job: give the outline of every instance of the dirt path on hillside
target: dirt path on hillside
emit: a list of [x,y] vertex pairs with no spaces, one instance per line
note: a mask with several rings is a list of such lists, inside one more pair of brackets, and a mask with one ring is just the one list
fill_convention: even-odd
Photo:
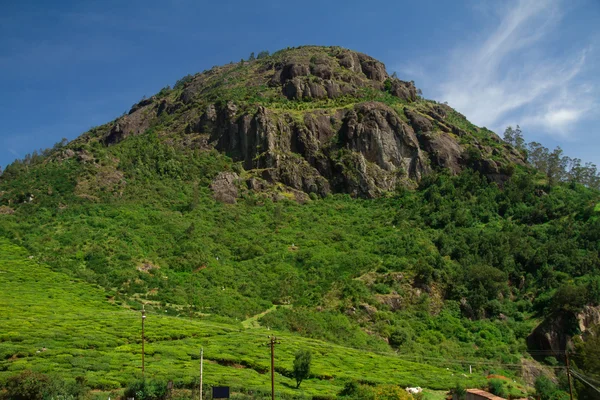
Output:
[[242,322],[243,327],[247,329],[250,328],[259,328],[260,326],[258,320],[263,316],[271,312],[276,310],[278,308],[291,308],[291,305],[273,305],[272,307],[268,309],[261,313],[255,315],[247,319]]

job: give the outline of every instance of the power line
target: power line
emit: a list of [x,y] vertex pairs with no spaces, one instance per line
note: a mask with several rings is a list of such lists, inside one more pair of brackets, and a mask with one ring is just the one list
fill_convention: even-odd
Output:
[[565,353],[566,368],[569,386],[569,388],[570,400],[573,400],[573,389],[570,364],[568,353],[569,352]]
[[[578,371],[574,371],[577,373],[585,378],[589,381],[590,381],[595,384],[600,385],[600,381],[596,381],[596,379],[600,379],[595,377],[594,378],[590,378],[590,376],[582,373],[583,372]],[[575,370],[571,370],[573,371]]]
[[[371,353],[377,354],[389,357],[393,357],[408,361],[421,362],[428,360],[442,364],[465,365],[480,365],[499,366],[507,368],[523,368],[523,364],[507,363],[496,361],[466,360],[448,359],[440,357],[423,356],[413,355],[415,356],[387,352],[371,351]],[[528,353],[532,355],[555,355],[564,354],[564,351],[544,350],[531,350],[521,353],[524,354]],[[62,317],[61,320],[66,321],[89,319],[89,314],[78,314],[69,318]],[[134,317],[136,310],[124,309],[116,314],[125,317]],[[235,327],[230,328],[204,321],[203,320],[202,324],[215,326],[223,329],[232,333],[237,332]],[[361,350],[355,348],[323,342],[322,345],[346,349],[357,350]],[[95,316],[102,315],[106,315],[115,316],[115,311],[106,311],[95,313]],[[548,366],[548,368],[559,370],[564,369],[564,366]],[[248,332],[246,330],[245,334],[251,336],[257,336],[261,335],[260,333]],[[14,320],[28,321],[35,318],[17,318],[9,319]],[[154,342],[162,341],[159,339]],[[172,318],[174,316],[167,316]]]
[[578,372],[571,370],[571,374],[585,383],[593,389],[599,393],[600,393],[600,388],[596,387],[589,382],[581,376]]

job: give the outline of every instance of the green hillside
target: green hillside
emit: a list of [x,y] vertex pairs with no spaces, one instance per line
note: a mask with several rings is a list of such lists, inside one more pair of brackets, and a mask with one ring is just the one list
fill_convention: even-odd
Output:
[[[471,364],[477,372],[472,384],[485,386],[482,375],[500,374],[531,387],[536,374],[525,374],[521,365],[535,359],[557,373],[558,389],[566,390],[562,368],[564,347],[592,328],[580,312],[598,313],[600,302],[600,192],[592,188],[596,173],[578,181],[556,165],[558,153],[536,154],[536,160],[547,169],[533,169],[521,141],[505,142],[487,128],[478,128],[449,106],[421,98],[413,84],[388,75],[383,64],[366,55],[339,48],[307,46],[213,69],[184,79],[133,106],[130,112],[75,139],[12,163],[0,177],[0,237],[2,241],[2,325],[10,327],[0,343],[2,385],[25,368],[85,378],[92,389],[124,388],[139,376],[139,313],[143,304],[149,312],[149,373],[189,388],[196,375],[198,346],[203,345],[209,360],[206,383],[228,383],[239,389],[268,388],[268,354],[259,345],[274,331],[282,336],[280,391],[335,396],[350,378],[367,383],[418,385],[432,389],[450,389]],[[314,376],[298,392],[290,377],[294,351],[303,345],[314,349]],[[566,321],[558,329],[552,321]]]
[[[141,376],[141,313],[115,305],[105,291],[51,269],[28,256],[27,251],[0,239],[0,322],[2,326],[0,337],[0,382],[5,382],[8,377],[27,369],[66,377],[73,380],[81,375],[90,387],[105,390],[121,388]],[[289,395],[335,395],[351,377],[375,384],[416,385],[436,389],[447,389],[459,381],[468,381],[477,384],[483,381],[479,374],[464,378],[460,369],[448,370],[402,360],[395,356],[359,351],[315,340],[305,339],[288,333],[262,329],[244,329],[240,324],[234,325],[174,317],[151,311],[146,320],[146,374],[148,378],[174,380],[178,386],[190,388],[198,379],[199,349],[203,346],[205,357],[205,385],[224,384],[238,389],[268,392],[270,385],[268,347],[264,346],[268,335],[276,334],[282,342],[276,349],[277,392]],[[295,383],[290,376],[294,352],[300,348],[309,348],[313,354],[312,378],[303,383],[301,390],[294,389]]]

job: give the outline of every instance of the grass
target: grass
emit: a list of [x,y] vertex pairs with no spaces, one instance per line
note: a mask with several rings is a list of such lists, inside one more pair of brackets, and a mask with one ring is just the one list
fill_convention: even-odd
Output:
[[447,396],[447,391],[432,390],[426,389],[422,391],[423,395],[423,400],[445,400]]
[[[141,344],[140,313],[111,303],[111,299],[104,290],[57,272],[29,257],[24,249],[0,238],[0,371],[0,383],[10,376],[27,369],[69,377],[84,376],[91,388],[107,390],[123,387],[140,375]],[[283,342],[276,349],[278,391],[291,395],[335,395],[349,378],[377,384],[395,384],[445,390],[455,385],[459,372],[402,360],[390,354],[377,354],[299,337],[289,333],[271,331],[261,328],[246,330],[239,325],[181,318],[149,312],[146,322],[146,376],[174,380],[178,386],[189,386],[198,378],[198,351],[203,346],[206,361],[204,381],[210,385],[222,384],[237,388],[267,390],[269,386],[269,352],[265,344],[267,335],[276,334]],[[297,391],[290,373],[295,351],[302,347],[311,349],[313,356],[312,376]],[[484,381],[484,377],[474,375],[469,384],[476,385]]]

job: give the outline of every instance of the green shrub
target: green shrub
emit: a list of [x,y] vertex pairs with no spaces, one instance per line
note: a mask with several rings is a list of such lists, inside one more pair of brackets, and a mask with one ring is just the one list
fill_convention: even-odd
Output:
[[466,397],[466,393],[467,393],[465,388],[463,384],[457,383],[453,389],[452,388],[452,392],[455,396],[456,395],[457,400],[464,400]]
[[269,51],[265,50],[259,52],[256,57],[257,59],[261,59],[265,58],[269,56]]
[[489,382],[489,391],[497,396],[506,398],[508,396],[508,392],[505,386],[503,381],[500,379],[491,379]]
[[384,90],[389,93],[390,91],[391,93],[392,86],[392,82],[389,78],[384,81]]
[[355,396],[359,389],[359,383],[354,380],[350,380],[345,383],[343,389],[337,394],[340,396],[346,397],[350,397]]
[[18,375],[9,377],[5,387],[6,391],[4,398],[8,400],[36,400],[59,399],[66,400],[82,398],[87,392],[85,385],[85,378],[79,376],[73,381],[66,380],[62,377],[53,377],[42,373],[25,370]]
[[535,382],[536,393],[540,396],[541,400],[551,400],[557,390],[556,386],[550,379],[543,375],[539,375]]
[[44,374],[26,370],[20,374],[9,378],[6,385],[6,398],[14,400],[44,400],[53,394],[52,382],[48,376]]
[[138,400],[161,400],[166,398],[167,394],[167,385],[165,382],[153,380],[138,380],[129,385],[125,390],[124,394],[126,398],[134,398]]
[[189,74],[185,76],[177,81],[174,86],[174,89],[180,89],[184,87],[186,83],[191,82],[189,81],[193,80],[193,75],[192,75]]
[[296,388],[299,388],[303,380],[308,378],[310,374],[310,370],[312,359],[312,355],[310,349],[301,349],[296,352],[294,361],[293,366],[293,374],[296,381]]

